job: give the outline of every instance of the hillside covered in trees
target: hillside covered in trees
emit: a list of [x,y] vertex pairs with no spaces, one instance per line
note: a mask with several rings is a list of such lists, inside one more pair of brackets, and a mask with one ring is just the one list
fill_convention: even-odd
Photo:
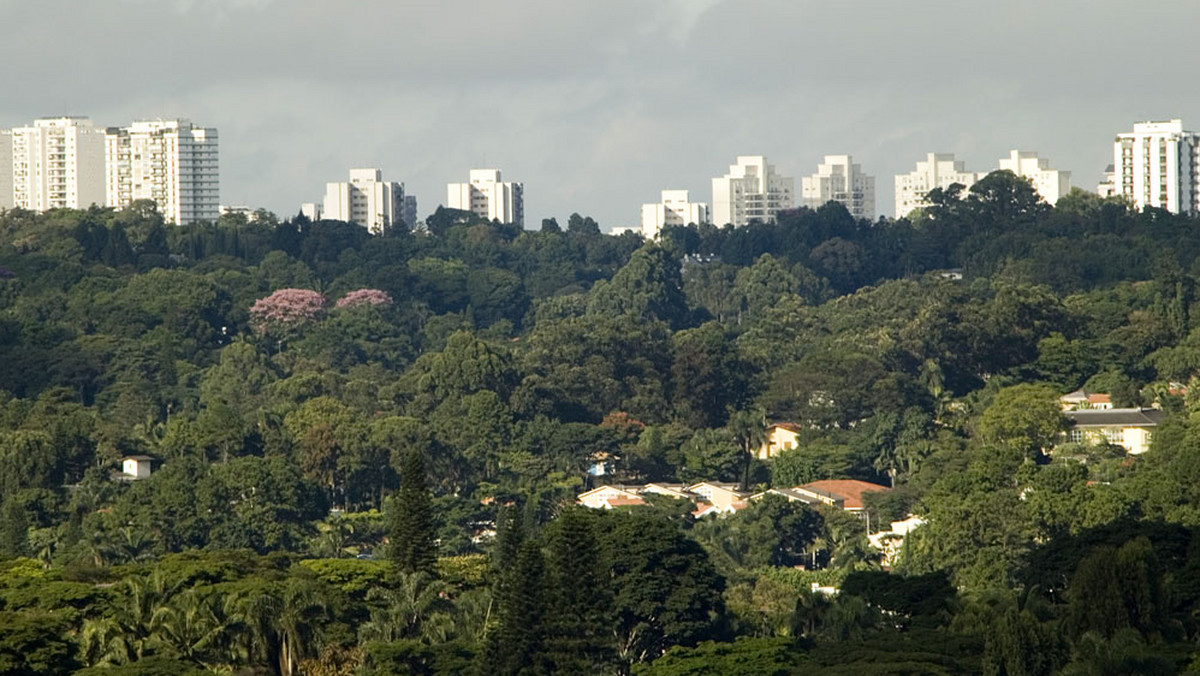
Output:
[[[0,213],[0,626],[0,673],[163,674],[800,674],[1200,674],[1200,389],[1200,220],[1074,192],[1049,208],[1022,179],[997,171],[964,193],[934,191],[930,207],[900,221],[855,222],[839,204],[787,212],[773,225],[668,227],[658,243],[607,234],[579,214],[530,232],[442,209],[422,229],[375,236],[351,223],[228,216],[214,224],[168,227],[153,209]],[[923,517],[887,571],[859,516],[768,496],[729,516],[694,519],[691,506],[669,498],[607,512],[574,506],[576,495],[597,483],[736,481],[748,488],[789,487],[820,479],[859,479],[893,487],[866,499],[871,522]],[[1149,452],[1134,457],[1113,444],[1064,444],[1059,396],[1081,387],[1110,394],[1115,405],[1165,410]],[[794,422],[801,443],[767,462],[753,457],[766,423]],[[122,458],[146,458],[154,472],[136,481],[122,474]]]

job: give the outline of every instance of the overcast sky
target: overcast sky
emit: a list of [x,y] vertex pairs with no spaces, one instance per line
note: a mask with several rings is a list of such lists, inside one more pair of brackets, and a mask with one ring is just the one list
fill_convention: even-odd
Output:
[[790,177],[813,173],[823,154],[849,154],[877,179],[877,211],[891,216],[894,174],[908,171],[928,152],[954,152],[973,171],[991,170],[1009,149],[1034,150],[1092,191],[1111,158],[1112,137],[1138,120],[1182,117],[1186,127],[1200,130],[1199,3],[1187,0],[1127,2],[1111,0],[872,1],[838,0],[429,0],[0,0],[0,127],[20,126],[45,115],[86,115],[106,127],[151,117],[185,117],[220,131],[221,201],[293,215],[303,201],[319,201],[327,181],[344,180],[349,167],[378,167],[418,197],[422,218],[445,201],[445,183],[464,180],[470,168],[495,167],[526,186],[526,227],[576,211],[596,218],[604,229],[638,224],[640,203],[656,201],[661,188],[689,188],[693,201],[711,201],[711,177],[724,174],[737,155],[762,154]]

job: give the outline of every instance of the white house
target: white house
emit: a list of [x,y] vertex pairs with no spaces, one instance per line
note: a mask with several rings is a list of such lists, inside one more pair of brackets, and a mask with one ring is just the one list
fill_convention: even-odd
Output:
[[152,465],[154,461],[153,457],[142,455],[125,456],[122,460],[122,473],[124,477],[131,480],[148,478],[152,472]]

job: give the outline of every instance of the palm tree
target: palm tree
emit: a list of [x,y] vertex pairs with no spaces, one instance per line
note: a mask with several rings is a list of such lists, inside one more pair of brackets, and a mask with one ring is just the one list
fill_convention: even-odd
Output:
[[306,581],[288,580],[279,599],[278,612],[274,620],[274,628],[278,641],[280,672],[283,676],[295,676],[300,659],[316,652],[315,648],[322,632],[321,621],[326,618],[328,608],[320,589],[316,584]]
[[133,576],[125,578],[121,584],[119,602],[107,617],[85,620],[82,632],[85,659],[89,665],[110,664],[125,664],[136,661],[153,652],[155,647],[154,624],[155,615],[177,595],[181,587],[180,583],[169,584],[161,572],[156,570],[148,578]]
[[755,452],[762,446],[766,439],[766,430],[765,413],[760,410],[749,410],[735,413],[731,416],[727,424],[727,428],[732,434],[742,452],[743,468],[740,489],[744,491],[749,487],[750,470]]
[[220,597],[214,594],[202,596],[194,590],[190,590],[173,598],[170,604],[159,607],[152,617],[152,636],[155,642],[162,645],[164,649],[178,659],[192,662],[208,669],[223,663],[229,654],[225,648],[228,623],[224,615]]
[[374,640],[389,642],[407,638],[437,639],[439,635],[448,633],[447,621],[452,626],[452,618],[448,611],[450,605],[444,597],[448,586],[424,572],[397,573],[397,585],[391,589],[375,587],[367,593],[367,602],[373,606],[370,613],[371,619],[360,627],[360,639],[364,642]]
[[321,589],[315,582],[292,579],[281,585],[264,586],[242,594],[235,603],[237,620],[243,629],[241,650],[254,659],[272,663],[279,676],[295,676],[301,659],[316,653],[322,632],[322,622],[327,619],[328,607]]

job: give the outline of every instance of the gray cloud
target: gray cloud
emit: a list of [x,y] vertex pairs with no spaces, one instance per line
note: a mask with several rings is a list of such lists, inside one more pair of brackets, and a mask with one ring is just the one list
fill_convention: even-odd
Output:
[[577,211],[595,216],[606,227],[635,223],[639,206],[667,187],[689,188],[695,199],[709,200],[709,182],[740,154],[765,154],[782,170],[796,176],[813,171],[822,154],[849,152],[879,179],[879,211],[889,214],[891,177],[930,151],[956,152],[974,170],[989,169],[1010,148],[1037,150],[1057,167],[1072,170],[1077,184],[1092,188],[1108,158],[1112,136],[1138,119],[1179,117],[1200,129],[1200,97],[1189,84],[1200,58],[1191,47],[1200,4],[1146,1],[1135,8],[1117,1],[998,2],[753,0],[512,0],[508,2],[358,0],[352,3],[280,0],[0,0],[0,79],[7,87],[0,104],[0,126],[14,126],[43,115],[88,114],[100,124],[119,124],[140,117],[183,116],[221,129],[223,202],[260,205],[289,216],[352,166],[378,166],[419,196],[422,214],[444,201],[445,182],[462,180],[470,167],[495,166],[526,185],[528,223]]

